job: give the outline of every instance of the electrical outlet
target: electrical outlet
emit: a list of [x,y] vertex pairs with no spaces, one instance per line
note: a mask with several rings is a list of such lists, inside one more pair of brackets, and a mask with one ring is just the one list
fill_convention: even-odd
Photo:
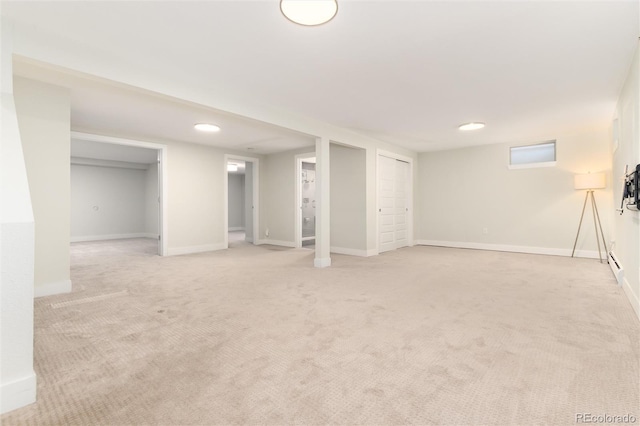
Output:
[[486,235],[489,233],[488,227],[483,227],[482,232],[485,236]]

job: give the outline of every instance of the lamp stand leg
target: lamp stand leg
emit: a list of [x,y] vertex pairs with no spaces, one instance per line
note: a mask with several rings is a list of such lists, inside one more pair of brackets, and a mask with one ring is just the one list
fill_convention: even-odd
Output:
[[581,215],[577,232],[576,237],[573,248],[571,257],[574,257],[576,247],[578,239],[579,234],[581,227],[584,215],[586,205],[589,192],[585,193],[585,198]]
[[595,200],[593,195],[593,191],[588,191],[589,196],[590,195],[594,225],[596,240],[598,248],[599,256],[599,260],[601,264],[602,262],[602,258],[600,242],[598,231],[596,214],[595,205]]
[[[592,197],[594,210],[597,218],[597,222],[599,227],[600,233],[602,240],[605,253],[605,258],[607,259],[607,263],[609,263],[608,260],[608,252],[604,235],[601,224],[601,222],[598,211],[594,193],[592,191]],[[597,234],[596,232],[596,237],[598,237]]]

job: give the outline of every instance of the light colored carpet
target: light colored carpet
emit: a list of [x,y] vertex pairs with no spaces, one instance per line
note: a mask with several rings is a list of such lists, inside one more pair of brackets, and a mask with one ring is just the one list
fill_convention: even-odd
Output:
[[35,299],[35,367],[38,377],[38,403],[4,415],[1,424],[73,424],[78,425],[183,424],[376,424],[575,424],[577,413],[639,416],[639,323],[607,266],[594,260],[428,247],[406,248],[367,259],[334,255],[332,268],[314,269],[312,251],[235,243],[228,251],[162,258],[155,255],[156,241],[127,240],[73,244],[72,249],[73,293]]

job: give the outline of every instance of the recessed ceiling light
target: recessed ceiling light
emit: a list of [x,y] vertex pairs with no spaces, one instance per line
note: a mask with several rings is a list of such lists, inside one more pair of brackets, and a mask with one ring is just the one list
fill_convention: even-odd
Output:
[[307,26],[314,26],[323,24],[334,18],[337,13],[338,7],[337,0],[280,0],[280,7],[281,11],[286,18],[295,23]]
[[198,131],[212,132],[216,132],[220,131],[220,127],[219,126],[207,123],[198,123],[194,125],[195,129],[200,130]]
[[481,122],[469,122],[471,123],[466,123],[459,126],[459,130],[465,131],[472,130],[477,130],[485,127],[485,124]]

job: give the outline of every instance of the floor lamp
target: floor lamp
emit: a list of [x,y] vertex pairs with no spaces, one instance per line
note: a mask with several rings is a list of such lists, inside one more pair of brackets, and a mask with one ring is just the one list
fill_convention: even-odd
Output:
[[601,236],[606,257],[607,249],[595,198],[594,195],[594,190],[597,189],[605,188],[605,173],[589,173],[587,174],[579,174],[574,176],[574,186],[576,190],[587,190],[578,228],[572,252],[572,257],[574,257],[576,247],[585,212],[587,201],[590,200],[591,202],[596,239],[598,245],[599,259],[602,264],[602,258],[599,237],[600,239]]

